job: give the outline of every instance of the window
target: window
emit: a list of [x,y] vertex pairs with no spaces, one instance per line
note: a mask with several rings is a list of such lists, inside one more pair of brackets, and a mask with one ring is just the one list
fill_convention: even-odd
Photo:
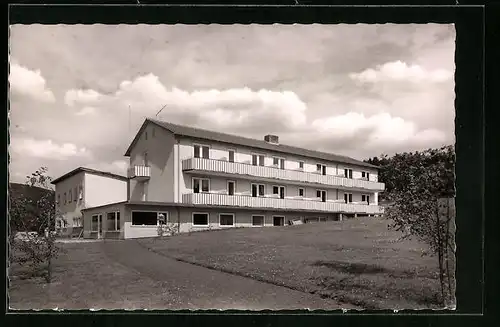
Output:
[[157,212],[139,211],[132,211],[132,225],[135,226],[154,226],[158,225],[158,216]]
[[230,195],[234,195],[235,193],[235,182],[233,181],[228,181],[227,184],[227,194]]
[[219,225],[222,226],[234,226],[234,214],[220,214],[219,217]]
[[148,153],[146,152],[144,152],[143,157],[143,162],[144,166],[146,166],[147,168],[148,164]]
[[83,218],[79,217],[75,217],[74,219],[73,217],[73,227],[79,227],[83,226],[81,224],[81,219]]
[[63,198],[64,196],[64,204],[67,204],[67,195],[65,192]]
[[145,140],[148,140],[148,134],[146,130],[145,133]]
[[91,231],[93,232],[97,232],[98,230],[99,221],[97,220],[99,220],[98,215],[93,215],[92,218]]
[[195,145],[193,146],[194,152],[194,157],[196,158],[200,158],[209,159],[209,146],[199,145]]
[[209,224],[209,217],[208,213],[193,213],[192,218],[192,225],[195,226],[208,226]]
[[266,156],[262,155],[253,154],[252,157],[252,165],[257,166],[264,166],[264,161],[265,157]]
[[362,178],[368,180],[369,180],[369,173],[367,172],[362,172],[361,175]]
[[77,187],[75,187],[74,190],[74,196],[73,201],[76,202],[77,200]]
[[163,225],[168,223],[169,221],[169,217],[168,212],[158,212],[157,220],[158,224],[159,225]]
[[317,163],[316,168],[317,173],[324,175],[326,175],[326,165],[318,164]]
[[60,205],[61,205],[60,198],[60,194],[58,194],[57,199],[57,204]]
[[253,215],[252,218],[252,226],[264,226],[264,216],[262,215]]
[[273,166],[279,167],[281,169],[285,169],[285,159],[276,157],[273,157]]
[[68,197],[69,198],[68,203],[71,203],[72,201],[72,192],[70,189]]
[[304,188],[299,188],[298,191],[298,195],[301,197],[305,196],[304,195]]
[[344,169],[344,176],[345,178],[349,178],[352,179],[352,169]]
[[368,202],[366,203],[370,204],[370,196],[368,195],[362,195],[362,202]]
[[352,194],[346,193],[344,195],[344,199],[345,203],[352,203]]
[[235,151],[233,150],[229,150],[229,162],[235,162]]
[[317,190],[317,198],[321,199],[322,202],[326,202],[327,194],[325,190]]
[[265,188],[263,184],[251,184],[252,193],[252,197],[263,197],[265,192]]
[[209,191],[209,179],[203,178],[193,178],[193,193],[201,193],[199,192],[208,193]]
[[273,186],[273,195],[279,195],[280,198],[283,199],[285,198],[285,187],[283,186]]
[[304,169],[304,163],[305,162],[301,161],[299,163],[299,169]]
[[79,199],[82,200],[83,200],[83,188],[80,184],[79,189]]
[[108,213],[107,214],[107,230],[110,231],[119,231],[120,229],[120,212],[110,212]]

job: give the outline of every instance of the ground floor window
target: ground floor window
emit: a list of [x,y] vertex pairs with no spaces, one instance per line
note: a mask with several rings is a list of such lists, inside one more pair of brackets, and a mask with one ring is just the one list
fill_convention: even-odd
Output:
[[81,227],[82,225],[82,218],[80,217],[76,217],[74,218],[73,219],[73,227]]
[[193,226],[208,226],[209,224],[209,214],[207,213],[193,213],[192,218],[192,222]]
[[91,218],[91,231],[96,232],[98,231],[98,227],[99,221],[98,215],[93,215]]
[[219,217],[219,224],[222,226],[234,226],[234,214],[220,214]]
[[158,225],[158,213],[153,211],[149,212],[145,211],[132,211],[132,226],[154,226]]
[[109,212],[111,213],[107,213],[107,230],[110,231],[119,231],[120,229],[120,212]]
[[264,226],[264,216],[262,215],[256,215],[252,216],[252,226]]
[[285,217],[281,216],[273,216],[273,226],[284,226],[284,223]]

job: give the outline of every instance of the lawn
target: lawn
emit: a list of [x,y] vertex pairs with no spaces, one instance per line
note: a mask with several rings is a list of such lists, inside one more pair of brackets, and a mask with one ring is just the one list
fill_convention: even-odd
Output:
[[77,310],[82,309],[145,309],[172,307],[177,307],[180,301],[161,283],[110,260],[102,250],[99,243],[88,243],[66,244],[62,245],[65,250],[54,262],[53,279],[52,283],[48,284],[40,277],[31,278],[28,274],[29,270],[15,264],[9,269],[9,308],[17,310],[48,309],[64,308]]
[[413,240],[400,240],[401,233],[387,230],[388,221],[378,218],[357,218],[340,222],[324,222],[293,226],[265,228],[249,228],[187,234],[159,239],[140,239],[140,244],[158,253],[178,260],[244,276],[306,292],[369,309],[437,308],[437,296],[439,289],[437,259],[423,254],[426,250],[425,246]]

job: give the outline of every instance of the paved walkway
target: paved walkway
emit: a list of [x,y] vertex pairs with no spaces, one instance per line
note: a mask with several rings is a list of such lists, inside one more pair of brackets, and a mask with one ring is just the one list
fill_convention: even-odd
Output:
[[258,310],[272,309],[276,310],[291,309],[317,309],[332,310],[339,309],[339,305],[334,301],[310,294],[292,290],[287,288],[273,285],[247,278],[213,270],[191,264],[180,262],[150,251],[133,240],[107,241],[101,243],[102,248],[106,255],[113,260],[150,278],[163,282],[169,290],[185,304],[185,309],[225,309]]

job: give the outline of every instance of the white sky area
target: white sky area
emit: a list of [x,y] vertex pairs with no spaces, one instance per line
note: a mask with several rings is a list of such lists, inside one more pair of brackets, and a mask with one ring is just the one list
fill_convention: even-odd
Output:
[[175,123],[262,139],[265,134],[278,134],[281,143],[350,156],[361,160],[383,154],[420,150],[454,143],[454,72],[455,30],[453,25],[426,24],[342,25],[104,25],[12,25],[10,37],[10,180],[19,183],[41,166],[47,166],[52,177],[57,177],[79,166],[125,174],[129,159],[123,155],[145,118],[154,116],[162,106],[167,105],[158,118]]

